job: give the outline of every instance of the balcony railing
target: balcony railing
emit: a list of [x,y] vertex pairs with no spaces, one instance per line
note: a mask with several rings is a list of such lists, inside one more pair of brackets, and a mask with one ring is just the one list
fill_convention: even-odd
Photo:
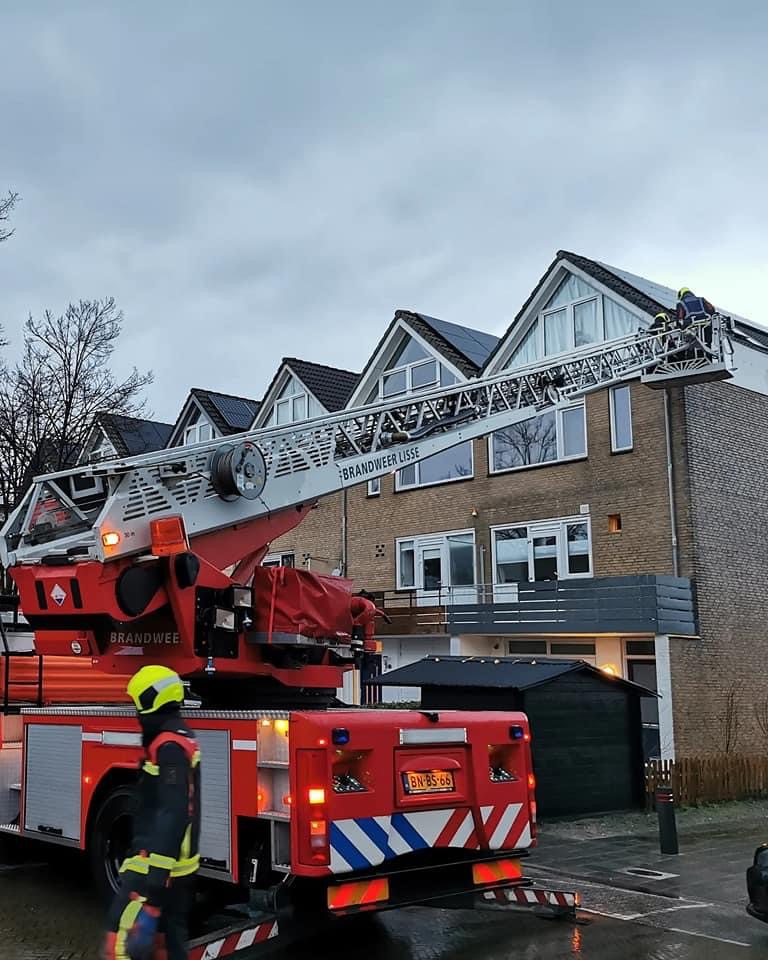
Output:
[[382,591],[373,594],[377,604],[392,621],[388,624],[378,621],[377,632],[380,636],[423,634],[480,634],[533,635],[550,634],[589,635],[611,633],[698,635],[694,585],[689,579],[651,575],[634,576],[570,579],[519,584],[489,584],[444,588],[434,591]]

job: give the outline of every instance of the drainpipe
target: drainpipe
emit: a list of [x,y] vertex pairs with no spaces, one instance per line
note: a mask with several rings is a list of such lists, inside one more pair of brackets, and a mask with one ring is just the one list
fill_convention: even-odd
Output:
[[669,387],[664,387],[664,405],[666,452],[667,464],[668,493],[671,529],[673,576],[679,577],[679,557],[677,531],[677,524],[676,505],[674,491],[674,480],[671,439],[671,418],[669,396]]
[[341,561],[342,575],[347,578],[348,552],[348,529],[347,498],[347,490],[345,487],[342,492],[342,521],[341,525],[342,539],[342,556]]

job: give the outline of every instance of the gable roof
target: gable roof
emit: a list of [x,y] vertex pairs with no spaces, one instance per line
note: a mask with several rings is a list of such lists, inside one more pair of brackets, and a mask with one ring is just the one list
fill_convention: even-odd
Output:
[[[329,413],[343,409],[359,381],[360,374],[346,370],[295,358],[283,358],[281,366],[287,366],[323,406]],[[277,377],[273,378],[273,384]]]
[[218,432],[223,436],[249,430],[259,408],[260,402],[255,400],[198,388],[192,388],[179,416],[172,429],[171,438],[175,435],[182,420],[186,416],[191,400],[196,401]]
[[540,658],[492,657],[430,656],[419,661],[388,672],[370,681],[378,685],[387,686],[504,688],[519,690],[526,690],[552,681],[566,674],[580,672],[596,675],[605,682],[623,687],[643,696],[658,696],[654,692],[622,678],[609,675],[582,660],[567,660]]
[[123,457],[136,455],[164,448],[170,437],[173,428],[171,424],[117,414],[104,413],[96,415],[95,424],[101,428],[114,447],[118,456]]
[[371,354],[359,379],[361,384],[368,377],[379,355],[397,326],[404,325],[409,328],[425,341],[434,351],[467,378],[476,376],[498,344],[499,339],[493,335],[482,331],[441,320],[424,314],[402,309],[398,309]]
[[277,399],[277,387],[282,384],[281,379],[286,372],[297,378],[319,403],[329,412],[335,412],[345,407],[360,379],[360,375],[354,372],[292,357],[283,357],[261,400],[259,421],[262,426]]
[[[581,255],[571,251],[559,250],[555,258],[544,273],[515,317],[499,344],[506,340],[556,267],[566,261],[578,268],[608,289],[651,317],[663,310],[674,310],[677,302],[677,291],[622,269]],[[768,348],[768,331],[722,307],[724,313],[734,318],[735,338],[751,342],[759,347]],[[496,348],[486,361],[486,365],[497,352]]]

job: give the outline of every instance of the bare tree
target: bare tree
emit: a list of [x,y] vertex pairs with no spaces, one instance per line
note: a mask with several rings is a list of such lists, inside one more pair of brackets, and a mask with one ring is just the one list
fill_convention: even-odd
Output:
[[19,194],[9,191],[6,197],[0,197],[0,243],[10,238],[14,231],[3,225],[9,221],[11,213],[19,199]]
[[738,742],[740,722],[740,701],[741,685],[737,680],[729,685],[720,719],[722,735],[723,752],[727,754],[734,753]]
[[556,459],[557,440],[555,414],[550,413],[543,414],[515,424],[508,428],[494,432],[494,443],[495,467],[501,469],[538,464]]
[[26,323],[23,354],[17,364],[0,375],[0,490],[5,504],[14,505],[33,474],[66,468],[75,462],[86,441],[96,414],[102,412],[137,416],[145,413],[143,390],[152,380],[152,373],[140,373],[135,367],[126,378],[119,380],[111,370],[111,360],[121,332],[123,317],[113,298],[70,304],[61,316],[47,310],[40,321],[30,317]]

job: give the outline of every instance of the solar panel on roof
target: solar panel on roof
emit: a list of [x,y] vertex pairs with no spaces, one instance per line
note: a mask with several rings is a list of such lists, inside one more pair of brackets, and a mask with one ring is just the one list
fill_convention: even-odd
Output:
[[227,424],[236,429],[246,430],[251,426],[258,407],[255,401],[250,401],[213,393],[208,396]]
[[455,324],[425,315],[419,314],[437,332],[456,349],[478,366],[482,366],[498,342],[498,338],[491,334]]

